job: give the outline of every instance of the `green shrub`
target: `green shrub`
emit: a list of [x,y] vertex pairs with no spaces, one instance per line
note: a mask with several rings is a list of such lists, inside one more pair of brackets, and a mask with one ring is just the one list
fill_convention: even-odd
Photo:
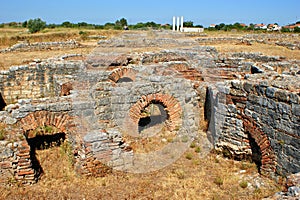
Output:
[[190,148],[195,148],[196,147],[196,143],[194,142],[193,141],[190,145]]
[[214,179],[214,183],[219,186],[223,185],[223,179],[221,177],[217,177]]
[[4,130],[0,130],[0,140],[4,140],[5,138],[4,134]]
[[191,160],[193,157],[191,153],[187,153],[186,155],[186,159]]
[[243,182],[239,182],[241,183],[239,184],[241,188],[247,188],[248,184],[248,182],[246,181],[241,181]]
[[195,150],[196,153],[200,153],[201,152],[201,148],[198,146]]
[[28,20],[27,25],[28,28],[30,33],[35,33],[40,31],[46,28],[46,22],[43,21],[39,18],[35,19],[32,19]]

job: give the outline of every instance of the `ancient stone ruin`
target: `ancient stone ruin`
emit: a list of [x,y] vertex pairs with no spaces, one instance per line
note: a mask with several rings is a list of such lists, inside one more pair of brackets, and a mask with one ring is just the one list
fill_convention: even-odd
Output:
[[[89,56],[71,55],[33,62],[22,66],[12,66],[9,70],[0,72],[1,110],[0,121],[4,126],[0,143],[0,181],[6,184],[8,179],[14,178],[24,184],[36,183],[41,174],[41,169],[35,156],[35,150],[56,144],[67,143],[70,147],[75,171],[80,174],[91,176],[102,176],[114,169],[127,172],[142,173],[161,169],[178,159],[196,137],[202,141],[202,149],[209,151],[213,149],[228,157],[240,160],[245,159],[252,159],[257,165],[260,173],[269,177],[287,176],[300,171],[299,151],[300,147],[300,87],[300,60],[288,60],[282,57],[268,56],[258,53],[234,53],[225,57],[217,52],[215,48],[200,45],[209,39],[185,37],[184,34],[158,31],[149,33],[127,33],[114,38],[100,40],[97,47]],[[147,138],[160,141],[157,147],[143,151],[135,147],[141,144],[151,146]],[[253,34],[251,40],[260,40]],[[198,133],[205,130],[205,135]]]

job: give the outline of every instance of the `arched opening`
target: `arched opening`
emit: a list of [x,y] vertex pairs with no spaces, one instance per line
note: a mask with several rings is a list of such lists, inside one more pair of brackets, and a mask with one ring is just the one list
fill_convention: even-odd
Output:
[[4,110],[5,106],[7,105],[4,100],[2,95],[0,92],[0,111]]
[[138,122],[138,129],[139,133],[142,133],[147,131],[148,128],[150,132],[152,128],[153,129],[162,129],[166,120],[168,119],[168,115],[165,109],[165,107],[162,103],[155,101],[151,101],[146,107],[141,110],[141,117]]
[[[62,145],[66,138],[66,134],[62,132],[55,132],[58,131],[55,127],[47,126],[43,126],[45,127],[38,127],[38,128],[34,130],[30,130],[26,131],[25,135],[27,142],[30,147],[30,157],[32,165],[32,169],[34,169],[36,179],[39,179],[44,173],[44,167],[41,163],[41,160],[38,158],[40,154],[43,154],[43,151],[48,149]],[[51,152],[47,153],[51,155]]]
[[133,80],[131,78],[127,77],[122,77],[118,79],[116,83],[120,83],[129,82],[133,82]]
[[255,140],[248,131],[247,136],[248,134],[249,144],[252,152],[251,157],[251,161],[255,163],[257,167],[259,173],[261,172],[262,160],[262,153],[259,146]]
[[121,67],[123,68],[118,68],[114,70],[113,71],[109,76],[108,78],[112,81],[116,83],[129,82],[133,82],[135,80],[136,72],[132,68],[128,67]]

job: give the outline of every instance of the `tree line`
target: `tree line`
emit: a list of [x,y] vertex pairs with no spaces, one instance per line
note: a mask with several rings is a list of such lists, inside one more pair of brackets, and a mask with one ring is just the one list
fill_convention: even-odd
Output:
[[[67,21],[60,24],[48,24],[44,21],[39,18],[34,19],[30,19],[26,21],[17,23],[18,22],[12,22],[5,24],[4,23],[0,24],[0,28],[5,26],[14,27],[23,27],[28,29],[30,33],[35,33],[40,31],[46,28],[52,29],[61,27],[70,28],[74,28],[97,29],[103,29],[107,30],[111,29],[116,30],[128,29],[133,30],[137,30],[160,29],[172,29],[172,25],[168,24],[162,25],[156,23],[152,21],[143,23],[143,22],[136,23],[138,24],[129,25],[126,19],[124,18],[119,19],[114,22],[109,22],[103,25],[93,24],[88,23],[84,22],[74,23]],[[255,30],[259,30],[255,28],[255,24],[251,24],[247,26],[241,23],[236,22],[238,23],[230,24],[221,23],[212,27],[205,28],[210,31],[216,31],[221,30],[225,31],[240,30],[244,31]],[[187,21],[183,23],[184,27],[199,27],[203,28],[203,25],[194,25],[192,21]],[[281,32],[296,32],[300,32],[300,27],[295,27],[293,31],[287,28],[282,27]],[[300,22],[295,22],[298,23],[300,24]]]
[[167,24],[164,25],[158,24],[152,21],[143,23],[141,22],[130,26],[125,18],[117,19],[114,23],[110,22],[103,24],[105,25],[92,24],[84,22],[74,23],[73,23],[69,21],[62,22],[61,24],[54,24],[52,23],[48,24],[44,21],[39,18],[35,18],[37,19],[30,19],[26,21],[22,22],[12,22],[4,24],[4,23],[0,24],[0,28],[2,28],[6,26],[13,27],[19,27],[28,28],[29,32],[31,33],[35,33],[42,30],[46,28],[48,28],[52,29],[61,27],[68,28],[75,28],[96,29],[107,29],[105,30],[112,29],[116,30],[129,29],[139,29],[143,30],[152,29],[171,29],[171,25]]

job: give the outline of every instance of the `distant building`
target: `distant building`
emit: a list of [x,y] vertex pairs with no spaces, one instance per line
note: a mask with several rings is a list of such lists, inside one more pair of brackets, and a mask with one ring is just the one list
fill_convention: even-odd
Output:
[[270,31],[280,31],[281,29],[281,27],[277,24],[270,24],[267,26],[267,30]]
[[286,28],[290,30],[291,31],[295,31],[293,30],[297,27],[300,28],[300,23],[295,23],[297,24],[293,24],[284,26],[284,28]]
[[210,24],[209,28],[215,28],[216,26],[216,24]]
[[254,29],[259,29],[266,30],[267,28],[268,27],[264,24],[262,23],[260,24],[256,24],[254,25]]
[[204,28],[192,27],[183,27],[181,30],[181,32],[203,32],[204,30]]

